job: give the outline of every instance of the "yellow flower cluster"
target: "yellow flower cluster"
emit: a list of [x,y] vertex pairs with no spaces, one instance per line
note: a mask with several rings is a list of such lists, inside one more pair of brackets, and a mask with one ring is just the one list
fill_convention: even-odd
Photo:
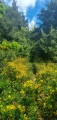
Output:
[[[39,76],[43,77],[41,76],[44,75],[45,77],[46,73],[49,77],[49,80],[52,76],[52,74],[57,73],[56,65],[53,63],[48,63],[47,66],[44,62],[43,64],[36,64],[36,66],[38,70],[37,74],[36,72],[36,77]],[[54,67],[55,69],[56,70],[53,69]]]
[[28,68],[28,66],[26,64],[25,66],[26,60],[22,58],[20,58],[12,62],[9,62],[9,66],[12,66],[15,70],[16,68],[17,73],[18,73],[16,77],[17,78],[21,78],[23,76],[27,76],[26,72]]
[[24,82],[23,86],[26,87],[31,87],[33,85],[33,81],[31,80]]
[[43,82],[43,80],[40,80],[40,82]]
[[25,94],[25,91],[22,89],[20,92],[20,94]]
[[1,109],[1,112],[6,112],[6,110],[3,106]]
[[8,105],[6,106],[7,110],[15,110],[16,109],[15,105]]
[[27,120],[28,120],[28,118],[26,114],[24,114],[24,119]]
[[38,88],[41,87],[41,84],[36,84],[35,87],[36,90]]
[[[33,75],[32,79],[29,75],[28,79],[27,77],[21,77],[23,76],[27,76],[27,69],[28,69],[25,59],[21,58],[19,58],[19,59],[12,62],[9,62],[9,66],[11,66],[17,71],[17,74],[16,78],[11,81],[11,79],[10,80],[6,80],[6,83],[8,90],[6,88],[4,93],[4,91],[2,91],[2,95],[1,96],[3,97],[0,97],[0,103],[1,115],[4,111],[6,116],[8,113],[9,119],[14,119],[15,115],[17,115],[19,117],[19,113],[21,117],[21,113],[22,114],[24,118],[23,118],[24,120],[28,120],[31,119],[30,115],[36,118],[35,119],[35,120],[37,119],[37,115],[41,120],[42,115],[43,115],[45,119],[47,114],[47,119],[50,119],[49,116],[48,110],[49,112],[51,109],[51,112],[50,112],[53,117],[53,115],[55,116],[57,115],[56,108],[57,107],[56,104],[56,90],[57,90],[56,86],[57,82],[56,84],[57,76],[57,70],[56,66],[52,63],[44,64],[46,63],[41,64],[37,64],[36,66],[37,68],[36,75]],[[22,78],[20,79],[15,79],[17,78]],[[12,78],[14,78],[14,74],[13,76]],[[18,119],[22,119],[22,118],[18,118]],[[12,67],[8,67],[10,68]],[[11,73],[10,75],[12,75]],[[8,106],[7,104],[8,102]],[[54,106],[54,110],[53,108]]]
[[22,105],[18,104],[17,107],[21,112],[25,112],[25,106],[20,106]]

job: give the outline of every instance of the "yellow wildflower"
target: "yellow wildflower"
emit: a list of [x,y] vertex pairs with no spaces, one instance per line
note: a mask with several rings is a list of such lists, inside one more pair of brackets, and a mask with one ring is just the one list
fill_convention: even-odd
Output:
[[11,98],[10,94],[9,96],[8,94],[8,98]]
[[22,106],[18,104],[17,107],[21,112],[25,112],[25,106]]
[[35,87],[35,89],[36,89],[41,86],[41,84],[37,84]]
[[53,113],[56,115],[57,117],[57,111]]
[[54,92],[54,90],[51,91]]
[[28,115],[24,114],[24,119],[27,120],[28,120],[27,116]]
[[11,93],[11,91],[8,92]]
[[13,105],[8,105],[6,106],[7,110],[14,110],[15,108],[15,106]]
[[1,111],[4,112],[7,110],[5,108],[1,108]]
[[43,80],[40,80],[40,82],[43,82]]
[[0,105],[1,108],[3,105]]
[[28,85],[25,83],[22,85],[25,87]]
[[2,99],[0,96],[0,101]]
[[46,106],[46,103],[43,103],[45,109]]
[[25,112],[25,106],[22,106],[21,112]]
[[20,109],[21,107],[22,106],[18,104],[17,107],[18,108]]
[[24,94],[25,92],[26,91],[22,90],[21,89],[20,94]]
[[55,70],[55,73],[57,73],[57,70]]
[[12,117],[12,114],[10,114],[10,117]]

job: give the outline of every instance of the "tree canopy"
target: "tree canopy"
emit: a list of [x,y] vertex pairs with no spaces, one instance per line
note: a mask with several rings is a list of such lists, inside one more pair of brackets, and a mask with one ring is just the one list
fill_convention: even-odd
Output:
[[[17,1],[13,0],[12,5],[11,7],[4,5],[3,1],[1,4],[0,2],[0,16],[3,16],[1,17],[0,18],[0,31],[1,37],[2,37],[8,40],[12,40],[13,39],[12,35],[13,37],[14,32],[20,30],[22,26],[23,27],[26,27],[24,28],[28,27],[28,20],[26,19],[25,18],[24,14],[18,11],[18,5],[17,7],[16,2]],[[6,8],[6,9],[5,10],[5,8]]]
[[[28,21],[25,16],[23,12],[20,12],[17,5],[15,0],[13,0],[12,5],[11,7],[7,5],[6,6],[4,2],[0,0],[0,17],[1,15],[0,20],[0,42],[2,45],[1,49],[3,49],[4,46],[6,50],[7,48],[8,50],[7,46],[11,50],[15,50],[14,51],[16,55],[17,56],[21,55],[22,56],[29,56],[29,59],[32,61],[37,61],[39,59],[46,60],[44,61],[50,60],[54,62],[57,62],[57,2],[55,0],[51,0],[51,1],[46,3],[46,8],[42,8],[39,14],[38,13],[38,17],[41,22],[40,21],[40,25],[38,28],[38,26],[33,29],[34,30],[29,31],[28,26]],[[7,43],[5,45],[5,47],[3,43]],[[11,52],[10,50],[9,54],[11,53]],[[19,47],[16,48],[16,47],[17,46]],[[11,47],[8,46],[13,46]],[[16,43],[16,45],[15,47],[15,45]]]
[[50,31],[50,27],[53,26],[56,30],[57,26],[57,4],[56,0],[52,0],[49,2],[47,2],[45,6],[46,6],[46,8],[42,8],[39,14],[38,13],[38,18],[39,18],[41,22],[40,23],[40,28],[44,30],[44,32],[48,33]]

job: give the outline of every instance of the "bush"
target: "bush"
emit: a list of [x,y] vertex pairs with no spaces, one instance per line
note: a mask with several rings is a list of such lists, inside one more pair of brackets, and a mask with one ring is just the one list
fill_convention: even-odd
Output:
[[8,67],[7,65],[2,73],[1,72],[0,79],[0,93],[1,91],[0,98],[0,119],[3,120],[9,119],[18,120],[30,120],[28,119],[35,120],[41,119],[44,120],[56,120],[57,114],[56,108],[57,108],[56,104],[57,100],[56,101],[57,93],[57,87],[56,89],[57,83],[57,64],[51,63],[44,63],[42,64],[34,63],[34,67],[36,70],[36,71],[33,75],[32,71],[32,67],[30,63],[25,59],[24,58],[20,58],[16,60],[8,63]]

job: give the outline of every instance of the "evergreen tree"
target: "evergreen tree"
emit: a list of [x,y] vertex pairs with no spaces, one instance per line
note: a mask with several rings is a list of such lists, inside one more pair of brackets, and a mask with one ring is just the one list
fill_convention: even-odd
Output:
[[12,9],[16,11],[18,11],[18,6],[17,8],[16,2],[17,1],[13,0],[12,5]]
[[0,0],[0,18],[2,18],[2,16],[4,13],[6,9],[6,5],[4,4],[5,3]]
[[39,58],[43,58],[42,59],[47,61],[48,60],[54,60],[52,61],[57,62],[57,30],[55,30],[51,25],[51,28],[49,34],[45,34],[42,30],[42,34],[40,40],[38,40],[38,43],[37,41],[33,47],[32,46],[31,55],[31,59],[32,61],[36,60],[36,62]]
[[[2,37],[3,38],[11,41],[12,39],[13,41],[13,36],[15,33],[16,32],[22,29],[20,28],[23,27],[27,27],[28,26],[27,22],[28,24],[27,18],[26,20],[24,14],[22,14],[22,13],[18,11],[18,8],[16,4],[15,0],[13,0],[12,7],[7,6],[7,8],[5,4],[4,6],[4,3],[2,3],[4,7],[5,5],[6,8],[5,13],[4,11],[0,20],[0,33]],[[0,8],[1,10],[1,5]],[[3,8],[2,10],[4,10]]]
[[40,28],[36,27],[35,26],[34,30],[31,31],[31,34],[30,39],[33,40],[31,41],[35,43],[36,42],[40,39],[41,35],[41,31]]
[[40,26],[40,28],[44,30],[44,32],[48,33],[50,30],[51,24],[56,30],[57,26],[57,1],[55,0],[51,0],[51,1],[46,3],[46,9],[44,8],[41,9],[40,14],[38,14],[38,17],[41,21]]

